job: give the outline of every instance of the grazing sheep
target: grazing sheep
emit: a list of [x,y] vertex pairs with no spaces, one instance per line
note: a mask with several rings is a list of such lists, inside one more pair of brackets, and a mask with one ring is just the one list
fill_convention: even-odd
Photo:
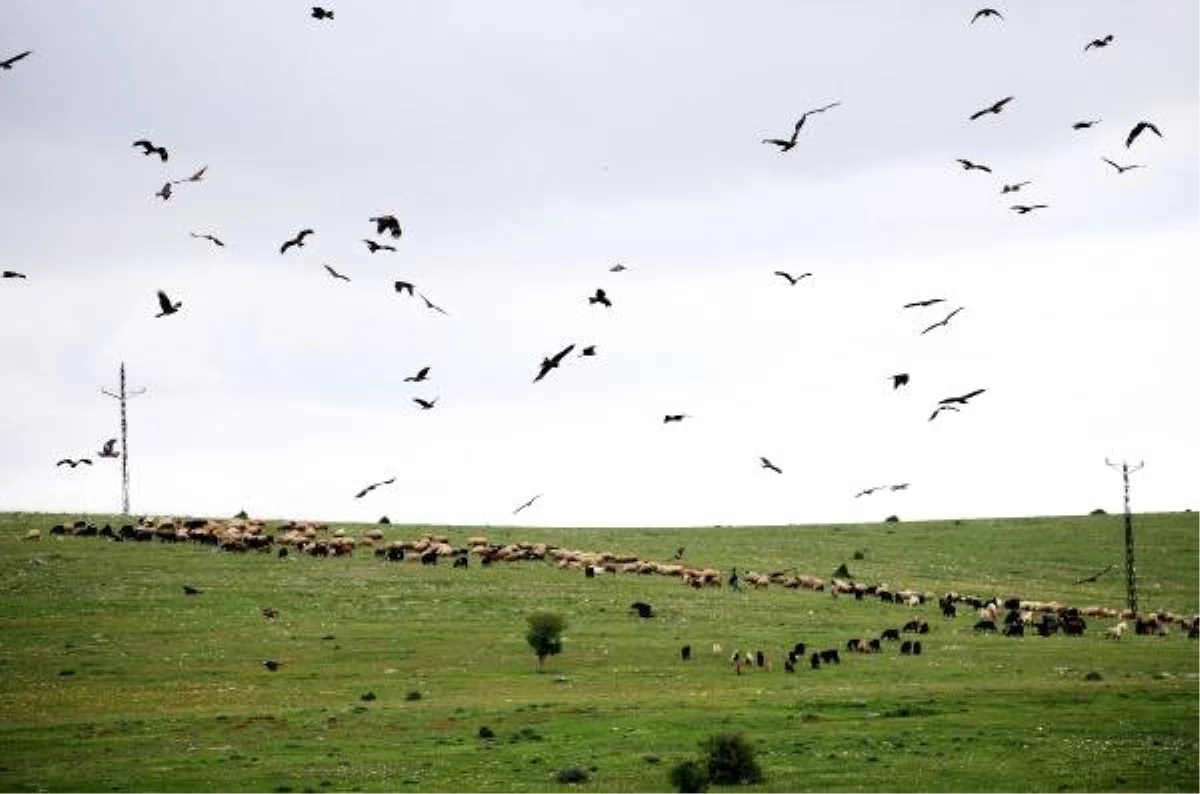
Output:
[[1112,639],[1120,639],[1128,629],[1126,621],[1122,621],[1117,624],[1105,630],[1105,637]]
[[912,641],[904,640],[900,647],[900,655],[911,655],[912,651]]
[[456,556],[452,565],[453,568],[469,568],[468,558],[466,555]]
[[922,649],[922,645],[920,641],[914,641],[912,648],[912,654],[916,656],[921,655]]
[[883,631],[881,635],[882,640],[900,641],[900,631],[894,628],[890,628]]
[[690,645],[683,645],[680,651],[681,659],[683,661],[687,661],[691,659],[692,649]]
[[821,656],[816,652],[812,652],[810,659],[810,665],[813,670],[819,669],[821,666]]
[[1003,633],[1004,636],[1015,637],[1024,637],[1024,624],[1019,622],[1015,622],[1013,623],[1008,623],[1004,626]]
[[840,657],[837,649],[828,649],[820,652],[821,660],[827,664],[832,663],[840,664]]
[[905,623],[900,631],[916,633],[919,630],[921,622],[919,619],[914,619]]
[[973,631],[978,632],[989,632],[994,633],[998,630],[994,620],[988,619],[979,619],[973,627]]
[[846,646],[846,651],[856,651],[860,650],[860,639],[856,638],[847,641]]
[[806,647],[805,643],[801,642],[797,642],[793,648],[793,652],[797,657],[801,657],[805,655]]
[[637,601],[630,605],[630,609],[637,611],[639,617],[644,619],[654,617],[653,607],[648,603]]
[[942,605],[942,613],[944,618],[955,618],[957,614],[957,609],[954,603],[947,603]]
[[755,663],[757,667],[762,668],[766,667],[766,658],[764,652],[758,649],[755,653]]
[[421,553],[419,558],[422,565],[437,565],[438,554],[436,549],[432,549]]
[[881,652],[881,642],[878,638],[874,638],[868,641],[868,648],[870,652],[876,653]]
[[784,668],[785,672],[791,673],[795,673],[795,658],[793,654],[789,654],[784,663]]

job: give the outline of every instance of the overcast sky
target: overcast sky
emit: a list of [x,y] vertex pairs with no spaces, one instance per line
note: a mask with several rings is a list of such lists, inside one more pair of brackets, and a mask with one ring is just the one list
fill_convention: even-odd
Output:
[[[0,60],[33,50],[0,74],[0,267],[27,275],[0,281],[0,509],[111,513],[120,510],[120,463],[95,454],[118,431],[117,366],[146,394],[129,401],[132,508],[136,514],[233,515],[373,521],[571,526],[813,523],[1082,513],[1121,510],[1121,477],[1104,460],[1146,461],[1132,482],[1136,511],[1197,509],[1198,375],[1198,8],[1195,0],[1007,2],[972,24],[979,5],[944,1],[789,2],[381,2],[332,0],[333,20],[316,21],[305,2],[60,2],[4,0],[0,4]],[[762,139],[788,137],[801,114],[840,101],[808,118],[787,153]],[[541,359],[575,343],[563,365],[533,384]],[[369,217],[396,215],[403,237],[379,237]],[[158,289],[183,303],[178,314],[156,318]],[[986,391],[929,421],[941,398]],[[131,145],[142,137],[168,148],[167,163]],[[165,202],[155,192],[207,165],[202,181],[178,184]],[[448,315],[392,288],[408,280]],[[1126,147],[1128,133],[1143,120],[1159,129]],[[303,227],[315,230],[302,248],[278,249]],[[396,482],[355,499],[362,486],[394,477]],[[791,287],[773,271],[813,274]],[[1000,113],[968,116],[1011,95]],[[369,254],[364,237],[397,247]],[[587,302],[602,287],[613,307]],[[1050,205],[1020,216],[1012,204]],[[404,382],[428,365],[428,383]],[[94,466],[55,466],[88,455]],[[962,306],[946,326],[920,332]],[[967,172],[958,157],[992,168]],[[427,412],[412,398],[439,399]]]

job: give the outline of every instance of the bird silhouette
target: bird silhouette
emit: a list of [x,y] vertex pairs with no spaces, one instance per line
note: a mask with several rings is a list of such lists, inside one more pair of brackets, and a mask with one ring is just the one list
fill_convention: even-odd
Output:
[[24,279],[28,277],[24,274],[16,271],[4,270],[0,276],[5,279],[15,279],[17,278]]
[[1155,125],[1149,122],[1141,121],[1133,127],[1127,137],[1125,144],[1128,149],[1135,140],[1140,136],[1143,131],[1148,130],[1152,132],[1159,137],[1163,137],[1161,133]]
[[932,299],[928,299],[907,303],[901,308],[907,308],[924,307],[943,302],[947,299],[943,298],[934,298]]
[[172,302],[164,291],[160,290],[157,293],[158,300],[161,311],[154,317],[161,317],[170,315],[178,312],[182,305],[182,302]]
[[604,289],[597,288],[595,295],[588,298],[589,304],[600,304],[611,309],[612,305]]
[[590,345],[582,348],[580,352],[580,357],[592,357],[596,356],[596,345]]
[[192,175],[183,179],[173,181],[172,184],[181,184],[187,182],[197,182],[201,181],[207,169],[206,165],[202,167]]
[[114,449],[118,439],[113,438],[106,441],[101,449],[98,453],[98,457],[111,458],[117,458],[121,454]]
[[56,464],[56,466],[68,465],[73,469],[77,467],[80,464],[92,465],[92,461],[87,458],[73,459],[65,458],[60,460]]
[[1022,187],[1032,183],[1029,181],[1023,181],[1018,183],[1006,184],[1002,187],[1001,193],[1005,194],[1019,191]]
[[932,421],[938,415],[943,411],[959,411],[959,409],[952,405],[938,405],[930,416],[928,421]]
[[768,469],[780,474],[782,474],[782,470],[772,463],[768,458],[760,456],[761,468]]
[[384,485],[388,485],[395,482],[396,478],[393,477],[386,480],[371,484],[360,490],[355,496],[356,499],[361,498],[375,489]]
[[330,11],[318,6],[311,7],[311,16],[316,19],[321,20],[334,20],[334,13],[331,9]]
[[1072,129],[1077,130],[1088,129],[1102,121],[1098,119],[1096,120],[1091,120],[1079,121],[1072,124]]
[[438,312],[448,316],[448,312],[441,307],[435,304],[422,293],[418,291],[417,294],[422,300],[427,308]]
[[893,492],[898,491],[907,490],[910,485],[909,483],[903,483],[899,484],[894,484],[887,487]]
[[930,325],[920,332],[923,335],[938,327],[946,326],[949,321],[957,314],[962,311],[965,307],[958,307],[952,311],[943,319]]
[[394,284],[395,290],[399,293],[407,292],[410,296],[414,296],[414,286],[412,283],[398,280]]
[[434,408],[439,398],[436,397],[432,400],[427,400],[420,398],[413,398],[413,401],[419,405],[422,410],[430,410]]
[[898,373],[889,377],[892,381],[894,390],[909,383],[910,377],[908,373]]
[[0,69],[6,70],[10,70],[14,64],[28,56],[33,52],[31,51],[25,51],[0,62]]
[[795,147],[798,139],[798,134],[808,116],[816,113],[820,113],[837,106],[840,105],[840,102],[833,102],[822,107],[808,111],[801,115],[797,122],[795,123],[792,135],[787,139],[763,139],[762,142],[778,146],[781,153],[785,153]]
[[551,357],[544,357],[539,369],[539,372],[532,382],[536,383],[546,376],[550,371],[558,367],[564,358],[574,349],[575,345],[571,344]]
[[327,271],[329,275],[336,279],[343,280],[348,282],[352,280],[347,276],[337,271],[329,264],[323,263],[323,268]]
[[404,378],[404,382],[423,382],[427,380],[430,369],[429,365],[420,369],[415,375]]
[[312,228],[300,230],[295,237],[284,242],[280,248],[280,253],[285,254],[290,247],[303,247],[305,237],[314,233]]
[[539,499],[542,494],[539,493],[518,507],[513,511],[513,515],[515,515],[526,509],[532,505]]
[[224,247],[225,244],[218,238],[211,234],[200,234],[193,232],[189,232],[189,235],[194,238],[201,239],[205,239],[220,247]]
[[1074,584],[1093,583],[1097,581],[1099,577],[1113,569],[1114,565],[1110,564],[1104,569],[1090,576],[1074,582]]
[[855,496],[855,498],[872,495],[875,492],[883,489],[889,486],[876,486],[874,487],[866,488],[858,492]]
[[142,147],[144,155],[148,156],[152,154],[158,154],[162,162],[168,161],[168,152],[166,148],[162,146],[156,146],[150,141],[145,139],[141,139],[133,142],[132,146],[137,147]]
[[662,422],[665,424],[675,422],[682,422],[683,419],[691,417],[684,412],[683,414],[672,414],[664,415]]
[[282,665],[281,661],[269,658],[262,661],[262,665],[269,671],[274,672],[278,670]]
[[982,8],[975,13],[971,20],[972,24],[981,18],[992,17],[996,17],[1000,19],[1004,19],[1003,15],[998,11],[992,8]]
[[946,398],[939,401],[938,405],[965,405],[972,398],[986,391],[983,387],[960,396]]
[[969,118],[973,120],[977,119],[987,114],[999,114],[1006,104],[1012,101],[1015,97],[1009,96],[996,102],[989,106],[972,114]]
[[203,593],[203,591],[190,585],[185,584],[181,586],[185,595],[198,595]]
[[154,195],[161,198],[165,201],[170,199],[172,194],[172,186],[170,182],[166,182],[159,191]]
[[1144,167],[1144,166],[1137,164],[1132,164],[1123,166],[1107,158],[1100,158],[1105,162],[1117,170],[1118,174],[1122,174],[1127,171]]
[[1093,48],[1103,48],[1109,45],[1114,40],[1114,36],[1111,33],[1102,38],[1094,39],[1085,46],[1084,50],[1085,52],[1089,49]]
[[361,240],[368,246],[370,253],[375,253],[382,249],[383,250],[391,251],[395,252],[397,250],[394,246],[378,243],[369,239],[365,239]]
[[376,233],[381,235],[385,233],[390,233],[392,237],[397,239],[401,237],[402,233],[401,227],[396,217],[392,215],[382,215],[368,219],[376,224]]
[[618,263],[609,268],[609,272],[623,272],[628,270],[627,266],[622,263]]
[[795,276],[783,271],[774,271],[774,275],[778,275],[784,278],[793,286],[806,277],[811,277],[812,273],[808,272]]
[[1027,214],[1035,210],[1049,207],[1049,205],[1041,204],[1035,204],[1033,205],[1013,205],[1009,208],[1020,214]]
[[958,158],[956,161],[963,165],[964,170],[980,170],[991,174],[991,170],[988,166],[975,163],[966,159]]

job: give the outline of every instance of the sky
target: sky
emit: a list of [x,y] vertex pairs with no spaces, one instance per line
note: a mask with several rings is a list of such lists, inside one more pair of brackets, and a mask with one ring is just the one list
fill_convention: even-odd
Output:
[[[1146,464],[1131,478],[1136,512],[1197,509],[1200,382],[1194,356],[1200,244],[1199,6],[1190,0],[1006,2],[972,23],[979,5],[941,0],[826,2],[666,0],[380,2],[332,0],[333,20],[314,20],[306,3],[273,0],[135,1],[2,0],[0,60],[32,50],[0,75],[0,267],[27,276],[0,280],[0,509],[94,514],[121,510],[121,461],[95,455],[119,430],[117,368],[144,394],[128,401],[132,513],[207,515],[458,525],[629,526],[769,525],[1120,512],[1122,476],[1105,461]],[[957,411],[930,417],[940,400],[981,390]],[[541,361],[573,343],[561,366],[534,384]],[[396,216],[402,237],[378,236],[370,217]],[[788,138],[803,113],[834,104],[807,117],[788,152],[763,139]],[[392,288],[405,279],[446,314]],[[131,145],[142,138],[168,149],[166,162]],[[157,318],[159,289],[183,308]],[[311,227],[305,245],[280,253],[282,242]],[[95,465],[56,466],[58,459],[88,456]],[[154,194],[206,166],[203,178]],[[1009,96],[1001,112],[969,116]],[[369,253],[364,238],[397,248]],[[587,301],[602,287],[612,307]],[[809,275],[792,286],[775,272]],[[428,365],[428,382],[405,381]],[[961,307],[945,326],[921,331]],[[1049,205],[1021,215],[1012,205]]]

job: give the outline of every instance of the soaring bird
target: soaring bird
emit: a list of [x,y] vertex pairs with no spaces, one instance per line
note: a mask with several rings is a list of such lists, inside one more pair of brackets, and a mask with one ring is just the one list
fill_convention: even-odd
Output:
[[589,345],[582,348],[580,352],[580,357],[592,357],[596,356],[596,345]]
[[518,507],[513,511],[513,515],[515,515],[526,509],[532,505],[539,499],[542,494],[539,493]]
[[772,463],[768,458],[760,456],[761,468],[768,469],[780,474],[782,474],[782,470]]
[[167,181],[159,191],[154,195],[161,198],[165,201],[170,199],[172,194],[172,184]]
[[896,491],[907,490],[910,484],[908,483],[902,483],[900,484],[895,484],[888,486],[890,490],[894,492]]
[[943,302],[947,299],[944,298],[935,298],[931,299],[928,299],[907,303],[902,308],[924,307]]
[[13,279],[17,278],[24,279],[28,277],[24,274],[16,271],[4,270],[0,276],[1,277],[7,279]]
[[943,411],[959,411],[959,409],[952,405],[938,405],[927,421],[931,421]]
[[438,312],[448,316],[448,312],[441,307],[435,304],[422,293],[418,291],[417,294],[422,300],[427,308]]
[[780,153],[784,153],[794,148],[797,142],[799,132],[808,116],[816,113],[820,113],[837,106],[840,105],[840,102],[833,102],[822,107],[805,112],[798,120],[794,126],[792,135],[787,139],[763,139],[762,143],[769,143],[780,148]]
[[60,460],[56,464],[56,466],[68,465],[73,469],[77,467],[80,464],[92,465],[92,461],[87,458],[73,459],[65,458]]
[[207,169],[207,165],[203,166],[191,176],[183,179],[173,181],[172,184],[181,184],[185,182],[197,182],[201,181]]
[[1133,164],[1122,166],[1107,158],[1100,158],[1105,162],[1116,169],[1119,175],[1130,170],[1145,167],[1138,164]]
[[347,276],[337,271],[329,264],[323,263],[324,268],[333,278],[349,282],[351,279]]
[[1102,48],[1108,46],[1114,40],[1114,36],[1108,33],[1105,37],[1093,40],[1086,45],[1084,49],[1085,52],[1093,47],[1098,48]]
[[10,70],[15,63],[30,55],[33,51],[25,51],[0,62],[0,69]]
[[883,489],[889,486],[876,486],[874,487],[866,488],[858,492],[855,496],[855,498],[872,495],[875,492]]
[[795,276],[783,271],[774,271],[774,275],[778,275],[784,278],[793,286],[806,277],[811,277],[812,273],[808,272]]
[[971,20],[972,24],[979,19],[983,17],[996,17],[1000,19],[1004,19],[1003,15],[998,11],[992,8],[982,8],[975,13]]
[[402,234],[402,229],[396,217],[392,215],[382,215],[368,219],[376,224],[376,233],[381,235],[385,233],[390,233],[393,238],[400,238]]
[[681,422],[685,418],[689,418],[690,415],[684,413],[682,414],[672,414],[664,415],[663,419],[663,423]]
[[551,357],[544,357],[539,369],[539,372],[532,382],[536,383],[546,376],[550,371],[558,367],[564,358],[574,349],[575,345],[571,344],[566,347]]
[[395,290],[399,293],[407,292],[410,296],[414,296],[414,285],[409,282],[399,280],[394,283]]
[[404,378],[404,382],[423,382],[427,380],[430,369],[430,366],[425,366],[418,371],[415,375]]
[[890,377],[893,383],[894,390],[909,383],[910,377],[908,373],[899,373],[891,376]]
[[622,263],[618,263],[609,268],[609,272],[622,272],[628,270],[627,266]]
[[327,10],[318,6],[313,6],[311,9],[311,16],[316,19],[321,20],[329,19],[330,20],[334,19],[334,12],[331,10]]
[[1035,204],[1033,205],[1013,205],[1009,208],[1020,214],[1027,214],[1035,210],[1049,207],[1049,205],[1041,204]]
[[996,102],[985,108],[976,112],[970,116],[970,120],[974,120],[990,113],[995,114],[999,114],[1006,104],[1013,100],[1014,96],[1009,96]]
[[211,234],[200,234],[193,232],[189,232],[189,235],[195,238],[208,240],[217,246],[224,247],[225,244],[218,238]]
[[420,398],[413,398],[413,401],[419,405],[422,410],[430,410],[434,408],[439,398],[436,397],[432,400],[427,400]]
[[182,305],[181,301],[172,302],[164,291],[160,290],[157,293],[158,300],[160,307],[160,313],[156,314],[155,317],[161,317],[170,315],[178,312]]
[[939,401],[938,405],[965,405],[972,398],[986,391],[983,387],[960,396],[946,398]]
[[290,247],[303,247],[305,237],[315,232],[310,228],[301,230],[295,237],[284,242],[281,246],[280,253],[285,254]]
[[356,494],[354,498],[361,498],[373,490],[381,486],[391,484],[395,482],[396,478],[393,477],[386,480],[371,484],[365,487]]
[[958,158],[956,161],[963,165],[964,170],[979,170],[991,173],[991,170],[989,166],[974,163],[966,159]]
[[203,591],[190,585],[185,584],[181,586],[185,595],[198,595],[203,593]]
[[98,453],[98,457],[111,458],[117,458],[121,454],[114,449],[118,439],[113,438],[106,441],[101,449]]
[[394,246],[376,243],[377,242],[367,239],[362,240],[368,247],[370,253],[375,253],[381,249],[395,252],[397,250]]
[[1072,124],[1072,129],[1076,130],[1087,129],[1101,122],[1101,119],[1091,120],[1079,121]]
[[1137,137],[1145,130],[1149,130],[1161,138],[1163,137],[1161,133],[1155,125],[1149,122],[1141,121],[1133,127],[1127,137],[1125,145],[1128,149]]
[[589,304],[600,304],[611,309],[612,305],[604,289],[598,288],[595,295],[588,298]]
[[1022,187],[1032,183],[1029,181],[1023,181],[1018,183],[1006,184],[1002,187],[1001,193],[1005,194],[1019,191]]
[[158,154],[163,162],[168,161],[168,152],[166,148],[162,146],[156,146],[150,141],[145,139],[141,139],[133,142],[132,146],[137,147],[142,147],[144,155],[148,156],[152,154]]
[[958,313],[962,311],[965,307],[958,307],[952,311],[945,317],[941,320],[930,325],[921,331],[921,336],[938,327],[944,326]]

